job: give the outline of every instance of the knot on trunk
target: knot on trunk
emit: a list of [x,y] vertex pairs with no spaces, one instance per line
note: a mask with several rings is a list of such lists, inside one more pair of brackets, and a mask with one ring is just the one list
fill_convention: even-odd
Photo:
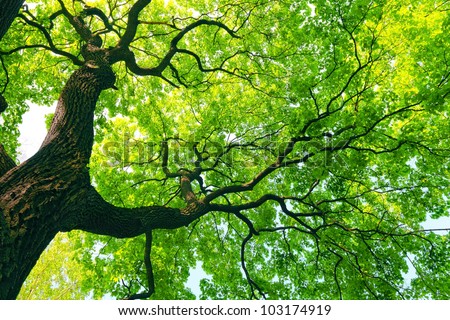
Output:
[[81,53],[85,60],[84,68],[87,68],[87,71],[92,73],[97,81],[96,82],[99,86],[99,90],[104,90],[110,88],[117,89],[114,85],[115,79],[116,79],[108,60],[108,55],[106,50],[101,48],[102,41],[98,36],[91,39],[91,41],[86,44],[82,47]]
[[79,83],[80,88],[84,88],[88,93],[91,89],[95,89],[97,91],[96,95],[102,91],[110,88],[117,89],[114,85],[116,77],[110,66],[107,64],[99,63],[96,61],[87,61],[85,65],[79,71],[79,79],[84,83]]
[[89,62],[85,65],[89,70],[89,72],[93,74],[95,79],[96,85],[98,85],[99,89],[101,90],[105,90],[110,88],[117,89],[114,84],[116,79],[116,77],[110,66],[106,64],[93,64],[93,65]]

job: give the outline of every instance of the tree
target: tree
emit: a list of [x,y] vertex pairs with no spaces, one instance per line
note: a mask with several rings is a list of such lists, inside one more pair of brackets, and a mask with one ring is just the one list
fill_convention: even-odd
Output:
[[0,1],[0,13],[1,17],[0,28],[0,41],[4,35],[9,28],[12,22],[16,16],[19,10],[23,3],[23,1],[19,0],[4,0]]
[[[24,1],[10,0],[12,1],[0,1],[0,41],[4,35],[9,28],[23,2]],[[7,103],[5,99],[1,93],[0,96],[0,113],[4,111],[7,107]]]
[[[449,80],[448,3],[385,0],[323,1],[276,1],[182,2],[141,0],[122,2],[108,0],[91,3],[58,0],[38,4],[20,12],[2,41],[3,93],[10,106],[1,114],[0,183],[0,299],[15,299],[25,281],[35,283],[37,275],[27,277],[56,234],[71,231],[67,237],[59,235],[48,251],[66,249],[62,270],[39,290],[45,296],[68,279],[72,281],[72,293],[64,293],[66,298],[113,296],[119,298],[195,298],[186,284],[191,269],[201,266],[208,277],[201,280],[201,298],[355,298],[359,299],[446,298],[450,296],[448,270],[448,225],[437,230],[424,227],[426,221],[449,216]],[[47,106],[59,96],[56,110],[40,150],[29,159],[17,165],[17,126],[29,102]],[[66,265],[77,264],[77,273],[67,272]],[[25,284],[23,296],[33,297]]]

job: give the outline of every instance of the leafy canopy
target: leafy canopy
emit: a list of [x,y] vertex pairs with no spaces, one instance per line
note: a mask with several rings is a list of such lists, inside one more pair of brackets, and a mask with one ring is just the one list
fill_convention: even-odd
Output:
[[[180,50],[160,77],[141,77],[121,63],[115,64],[118,92],[103,92],[97,106],[95,122],[95,143],[90,165],[91,181],[104,198],[117,206],[132,207],[151,205],[183,206],[178,178],[168,174],[184,170],[201,172],[192,187],[199,198],[211,197],[217,209],[184,229],[153,231],[152,258],[156,290],[154,299],[192,299],[196,297],[187,284],[191,271],[201,266],[199,298],[348,299],[450,298],[447,224],[441,232],[426,229],[427,221],[449,216],[449,102],[450,85],[449,2],[441,1],[354,0],[350,1],[160,1],[153,1],[139,14],[140,24],[131,47],[140,66],[155,67],[170,49],[173,40],[180,31],[201,20],[222,22],[229,30],[213,25],[199,25],[185,33],[177,45]],[[45,106],[55,101],[69,75],[76,69],[81,40],[65,17],[57,14],[61,7],[59,1],[45,1],[22,13],[3,40],[1,54],[10,81],[5,91],[11,106],[1,117],[0,135],[6,147],[13,154],[17,150],[18,124],[30,101]],[[145,238],[119,239],[78,232],[58,236],[29,277],[21,293],[21,298],[83,298],[122,297],[145,288],[146,276],[143,258]],[[63,2],[72,14],[80,13],[88,6],[98,8],[106,15],[109,26],[98,15],[84,18],[92,29],[100,32],[105,47],[116,45],[127,25],[127,15],[132,1]],[[29,21],[44,27],[47,35]]]

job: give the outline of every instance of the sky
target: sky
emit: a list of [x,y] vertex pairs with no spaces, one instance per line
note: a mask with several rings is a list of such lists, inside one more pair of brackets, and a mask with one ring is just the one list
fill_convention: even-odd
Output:
[[[20,134],[19,141],[21,145],[19,149],[19,161],[23,162],[37,152],[46,134],[45,119],[45,115],[54,112],[56,103],[51,107],[46,107],[30,104],[30,109],[23,117],[23,123],[19,126]],[[210,278],[202,269],[201,263],[197,263],[196,267],[191,270],[187,285],[198,298],[201,292],[200,287],[200,280],[203,278]],[[429,219],[425,222],[422,225],[424,229],[439,229],[450,228],[450,217],[444,217],[437,219]],[[409,278],[413,278],[415,274],[415,270],[411,267],[406,277]],[[446,231],[436,231],[440,234],[446,234]]]
[[[56,101],[53,106],[49,107],[42,106],[38,106],[34,104],[30,104],[30,109],[23,117],[23,123],[19,126],[20,134],[19,141],[21,145],[19,149],[19,161],[22,162],[32,156],[39,148],[46,135],[45,120],[45,115],[54,112],[56,105]],[[423,226],[426,229],[431,229],[450,228],[450,217],[444,217],[436,220],[429,219]],[[447,232],[439,232],[441,235]]]
[[[29,104],[30,110],[24,114],[22,123],[19,127],[20,134],[19,141],[21,145],[19,149],[19,161],[22,162],[34,155],[38,150],[46,135],[45,115],[55,112],[56,103],[50,107],[40,106],[33,104]],[[197,263],[197,265],[191,270],[187,285],[198,298],[201,292],[200,287],[200,280],[203,278],[210,278],[202,269],[201,263]]]

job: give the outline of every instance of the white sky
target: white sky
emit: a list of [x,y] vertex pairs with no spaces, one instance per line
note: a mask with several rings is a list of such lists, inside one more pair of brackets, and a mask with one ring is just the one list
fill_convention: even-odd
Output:
[[[19,127],[20,134],[19,141],[21,145],[19,149],[19,161],[22,162],[29,158],[37,152],[47,132],[45,125],[45,115],[55,111],[56,103],[51,107],[44,107],[33,104],[29,104],[30,110],[24,114],[22,123]],[[201,263],[197,263],[196,267],[190,270],[190,275],[187,282],[187,285],[198,298],[200,294],[200,280],[203,278],[211,278],[202,270]]]
[[36,153],[45,137],[47,131],[45,125],[45,115],[54,112],[56,106],[56,102],[52,107],[46,107],[38,106],[34,104],[29,104],[30,110],[24,114],[22,123],[19,127],[20,134],[19,141],[21,145],[19,148],[19,161],[22,162],[26,160]]

